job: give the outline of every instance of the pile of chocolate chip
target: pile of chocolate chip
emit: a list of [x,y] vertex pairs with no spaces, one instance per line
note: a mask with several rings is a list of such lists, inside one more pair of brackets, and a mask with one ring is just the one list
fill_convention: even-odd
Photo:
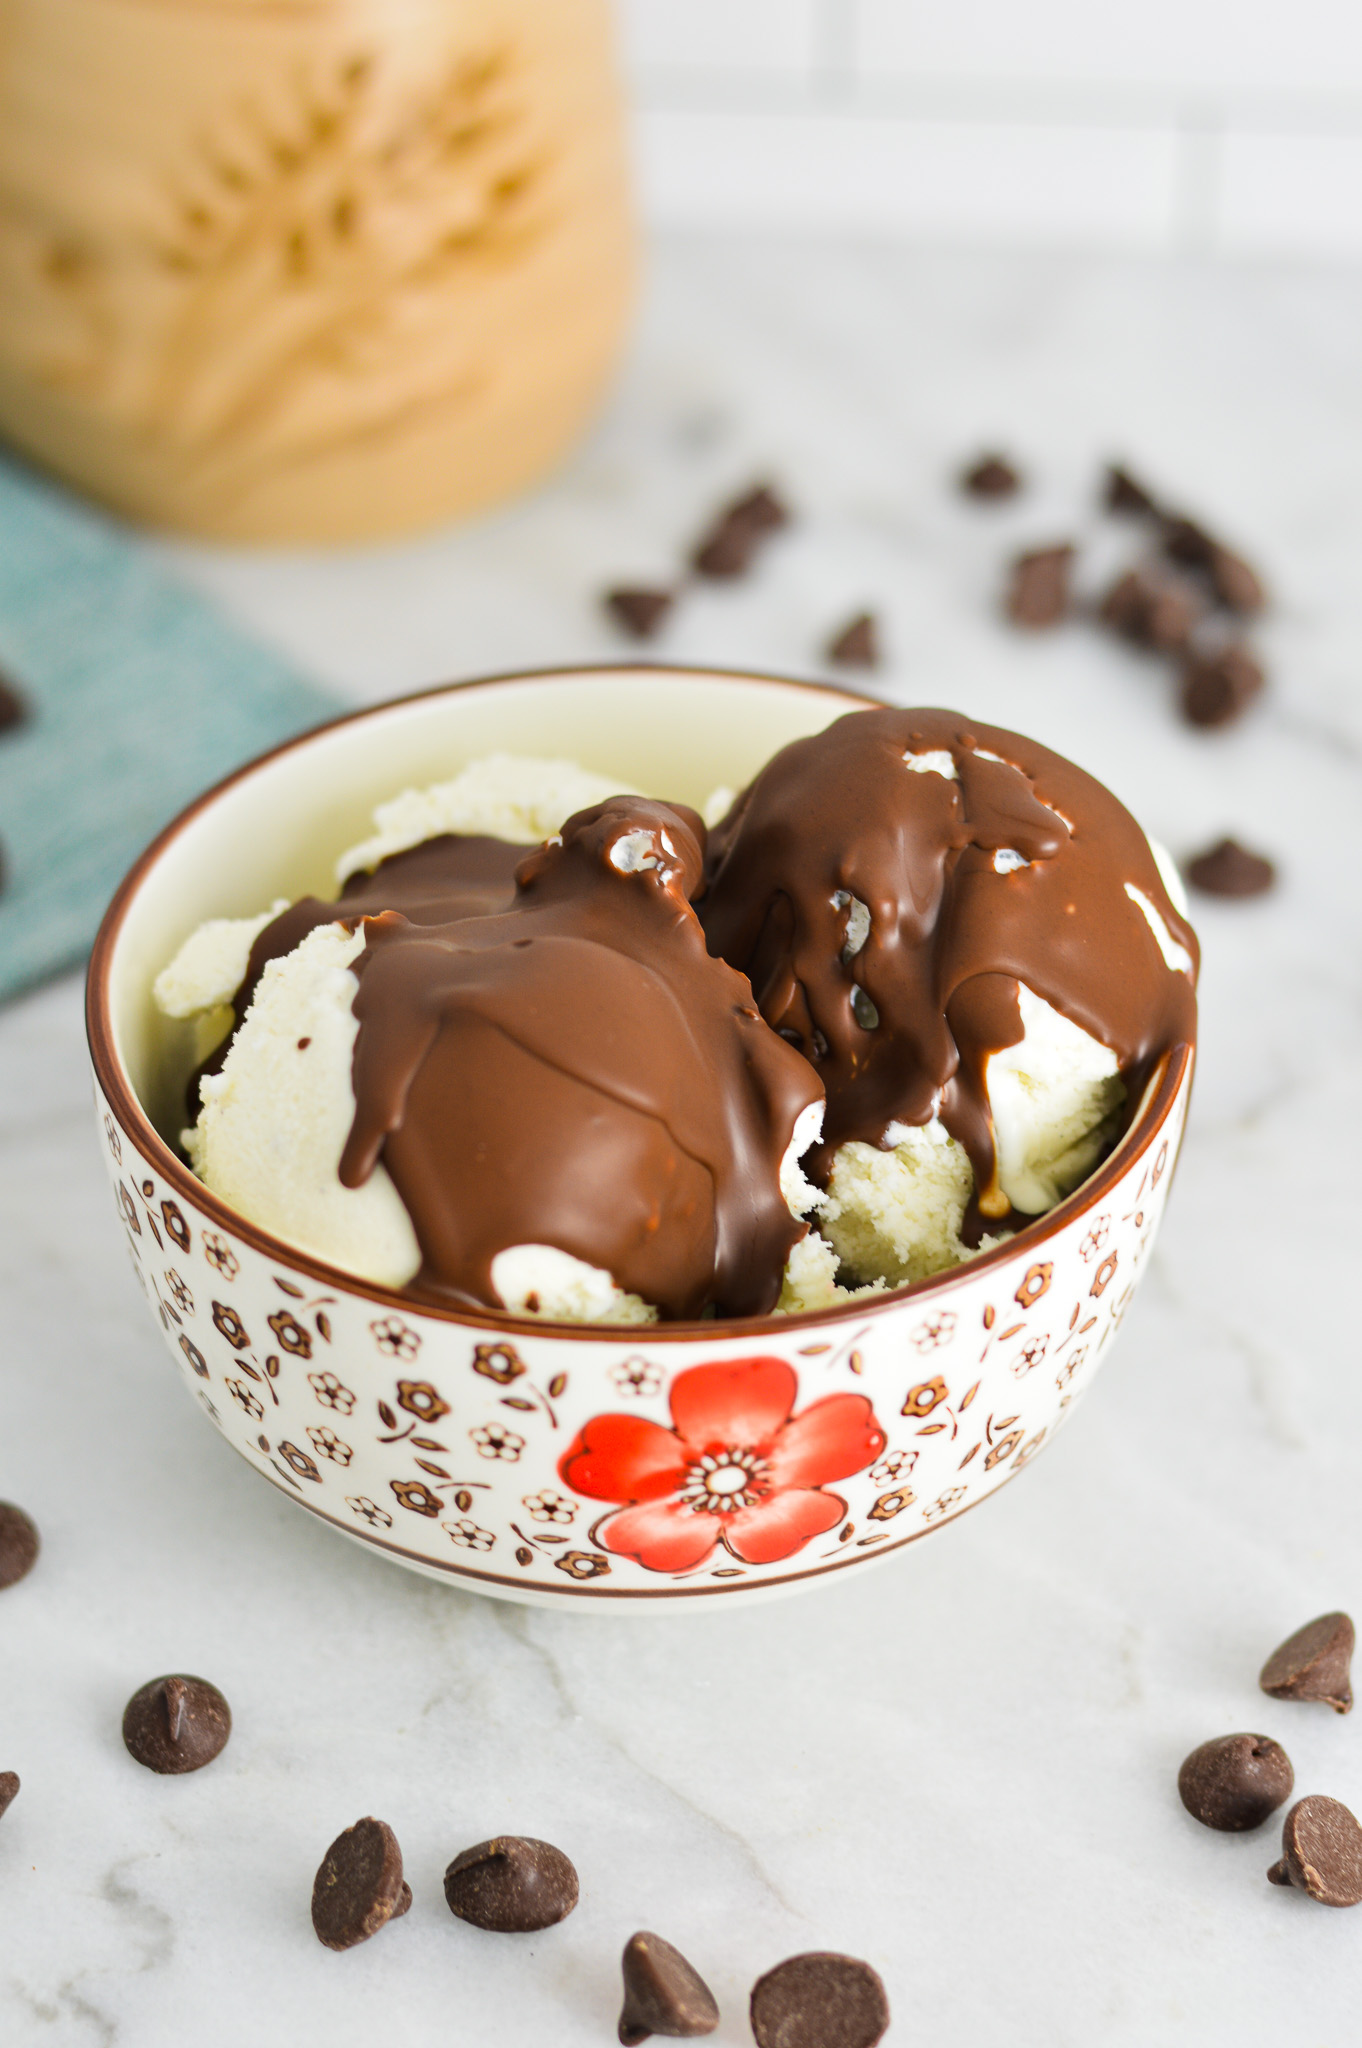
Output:
[[[1144,543],[1139,557],[1117,577],[1095,609],[1095,620],[1133,646],[1171,662],[1177,677],[1180,709],[1188,724],[1217,729],[1238,720],[1262,693],[1265,672],[1243,634],[1247,622],[1265,610],[1266,594],[1261,577],[1246,560],[1190,518],[1167,510],[1123,467],[1111,464],[1106,473],[1103,498],[1105,511],[1139,525]],[[1021,554],[1012,563],[1005,610],[1014,623],[1029,628],[1053,626],[1076,610],[1071,581],[1078,549],[1065,542]],[[1016,471],[996,456],[967,470],[961,484],[972,494],[996,498],[1021,483]]]
[[[620,586],[605,591],[602,602],[615,625],[635,639],[652,639],[663,627],[681,596],[695,579],[729,581],[748,575],[765,540],[791,523],[790,508],[770,483],[756,483],[713,515],[691,551],[685,573],[671,586]],[[833,632],[822,649],[823,659],[837,666],[871,669],[879,665],[880,656],[878,627],[874,615],[862,610]]]
[[[1282,1745],[1262,1734],[1236,1733],[1207,1740],[1187,1756],[1178,1773],[1178,1790],[1186,1810],[1204,1826],[1235,1834],[1255,1830],[1285,1803],[1294,1789],[1294,1770]],[[1328,1796],[1309,1795],[1291,1806],[1283,1826],[1281,1858],[1266,1871],[1270,1883],[1297,1888],[1321,1904],[1342,1908],[1362,1903],[1362,1825],[1344,1804]],[[1355,1642],[1354,1626],[1347,1613],[1330,1612],[1304,1625],[1278,1646],[1264,1665],[1258,1684],[1273,1699],[1325,1703],[1342,1715],[1352,1710],[1350,1668]]]
[[[1166,509],[1125,467],[1111,463],[1106,471],[1100,500],[1106,513],[1135,524],[1142,534],[1142,549],[1094,606],[1083,605],[1073,590],[1079,548],[1068,540],[1021,552],[1011,561],[1003,608],[1014,625],[1030,630],[1049,628],[1071,618],[1086,618],[1171,667],[1183,720],[1206,731],[1234,724],[1261,697],[1265,684],[1264,668],[1245,636],[1248,623],[1264,611],[1267,601],[1263,579],[1247,561],[1192,518]],[[1187,861],[1186,878],[1201,893],[1233,898],[1259,895],[1272,886],[1276,873],[1271,861],[1227,837]],[[973,461],[959,475],[960,490],[977,500],[996,501],[1013,497],[1024,487],[1020,471],[1005,456],[991,452]]]
[[[749,1998],[749,2019],[757,2048],[875,2048],[890,2022],[884,1983],[868,1962],[832,1952],[808,1952],[782,1961],[758,1979]],[[455,1854],[444,1873],[443,1892],[450,1913],[467,1924],[498,1934],[539,1932],[567,1919],[579,1902],[578,1871],[560,1848],[536,1838],[502,1835]],[[367,1815],[342,1832],[329,1846],[314,1878],[310,1910],[317,1938],[328,1950],[345,1951],[371,1938],[414,1905],[397,1837],[389,1824]],[[232,1715],[218,1687],[191,1674],[174,1673],[146,1682],[127,1702],[122,1723],[123,1742],[134,1761],[161,1775],[181,1775],[202,1769],[222,1753],[232,1732]],[[617,2038],[631,2048],[653,2035],[692,2039],[715,2031],[720,2009],[706,1982],[678,1949],[657,1934],[640,1929],[628,1939],[622,1954],[623,2000]],[[0,1591],[17,1583],[31,1571],[39,1554],[39,1535],[30,1517],[12,1503],[0,1502]],[[18,1774],[0,1770],[0,1816],[20,1791]]]

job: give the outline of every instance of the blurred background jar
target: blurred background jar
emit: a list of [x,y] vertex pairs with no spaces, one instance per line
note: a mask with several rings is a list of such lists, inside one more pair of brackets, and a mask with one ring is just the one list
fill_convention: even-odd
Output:
[[614,69],[609,0],[0,0],[0,433],[78,486],[134,518],[200,536],[255,542],[355,541],[430,526],[503,498],[542,476],[583,426],[613,366],[629,304],[632,262],[621,101]]

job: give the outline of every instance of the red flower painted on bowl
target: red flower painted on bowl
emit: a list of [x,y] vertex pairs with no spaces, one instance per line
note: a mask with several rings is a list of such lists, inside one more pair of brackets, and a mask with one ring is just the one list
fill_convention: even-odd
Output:
[[847,1504],[824,1486],[862,1471],[882,1453],[887,1442],[867,1397],[851,1393],[833,1394],[793,1415],[799,1383],[792,1367],[777,1357],[758,1357],[692,1368],[678,1375],[670,1390],[672,1429],[638,1416],[611,1412],[587,1422],[559,1463],[561,1479],[581,1495],[622,1504],[594,1533],[602,1548],[659,1572],[679,1572],[700,1566],[720,1544],[745,1564],[766,1564],[786,1559],[843,1519]]

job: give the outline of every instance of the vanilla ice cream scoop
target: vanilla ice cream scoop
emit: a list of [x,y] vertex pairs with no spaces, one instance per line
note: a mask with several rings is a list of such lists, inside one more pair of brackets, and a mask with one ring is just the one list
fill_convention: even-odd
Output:
[[1194,1036],[1197,945],[1145,835],[1116,799],[1082,769],[1021,736],[944,711],[883,709],[851,714],[776,754],[711,833],[702,914],[712,950],[749,974],[762,1015],[812,1062],[828,1092],[823,1145],[811,1167],[824,1192],[817,1220],[847,1279],[903,1284],[946,1266],[1060,1200],[1097,1162],[1164,1052]]

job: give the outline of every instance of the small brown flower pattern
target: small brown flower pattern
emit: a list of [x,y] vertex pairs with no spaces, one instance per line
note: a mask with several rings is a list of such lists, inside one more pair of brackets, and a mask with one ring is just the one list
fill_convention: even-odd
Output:
[[611,1380],[619,1392],[627,1396],[643,1398],[655,1395],[660,1391],[663,1377],[662,1370],[642,1357],[632,1357],[612,1367],[610,1374]]
[[1106,1246],[1110,1233],[1110,1216],[1102,1216],[1095,1222],[1085,1235],[1079,1246],[1079,1255],[1088,1264]]
[[877,1486],[890,1485],[912,1472],[920,1455],[918,1450],[891,1450],[869,1469],[869,1480]]
[[868,1511],[869,1519],[880,1521],[892,1519],[912,1505],[917,1497],[911,1487],[903,1487],[880,1494]]
[[175,1303],[182,1313],[191,1317],[194,1313],[194,1298],[192,1292],[181,1275],[175,1269],[168,1269],[164,1275],[167,1289]]
[[243,1381],[236,1379],[227,1379],[224,1383],[233,1399],[250,1419],[257,1420],[263,1416],[263,1406],[259,1399]]
[[409,1361],[415,1358],[421,1346],[421,1336],[406,1324],[400,1316],[393,1315],[371,1322],[369,1327],[379,1351],[385,1356]]
[[356,1395],[341,1383],[337,1375],[330,1371],[309,1373],[308,1380],[320,1405],[347,1416],[353,1412],[356,1402]]
[[346,1504],[354,1515],[372,1527],[391,1528],[393,1517],[383,1508],[366,1496],[346,1496]]
[[314,1460],[297,1446],[290,1441],[281,1441],[277,1447],[279,1454],[296,1474],[316,1483],[321,1483],[321,1474]]
[[124,1184],[120,1181],[117,1188],[119,1206],[122,1218],[127,1227],[136,1235],[141,1236],[141,1222],[133,1197]]
[[352,1447],[337,1436],[329,1426],[308,1426],[306,1433],[318,1455],[343,1467],[351,1463],[354,1453]]
[[584,1582],[608,1575],[611,1569],[610,1560],[600,1553],[572,1550],[553,1560],[555,1567],[576,1581]]
[[928,1508],[924,1509],[922,1517],[924,1523],[930,1523],[949,1513],[952,1508],[965,1496],[968,1489],[964,1486],[955,1486],[945,1490]]
[[565,1526],[575,1518],[576,1504],[548,1488],[536,1494],[525,1496],[522,1503],[535,1521]]
[[1014,1298],[1024,1310],[1028,1310],[1047,1293],[1051,1285],[1053,1272],[1053,1262],[1043,1262],[1031,1265],[1015,1292]]
[[989,1471],[1009,1457],[1021,1441],[1022,1431],[1017,1429],[1000,1438],[990,1449],[984,1460],[984,1468]]
[[312,1341],[310,1333],[286,1309],[267,1316],[267,1322],[282,1349],[296,1356],[310,1359],[312,1352]]
[[412,1512],[427,1517],[437,1517],[442,1511],[442,1505],[437,1495],[423,1482],[393,1480],[389,1483],[400,1505]]
[[187,1335],[182,1333],[178,1338],[179,1347],[195,1373],[202,1378],[209,1378],[209,1367],[203,1354]]
[[504,1343],[480,1344],[474,1347],[473,1371],[501,1386],[507,1386],[527,1371],[514,1346]]
[[161,1201],[161,1213],[164,1226],[168,1235],[181,1252],[188,1253],[192,1243],[192,1233],[178,1205],[167,1197]]
[[518,1461],[525,1447],[525,1439],[498,1422],[475,1428],[469,1432],[471,1440],[482,1457],[514,1463]]
[[1044,1360],[1049,1346],[1049,1333],[1042,1333],[1033,1338],[1025,1345],[1012,1362],[1011,1369],[1014,1376],[1018,1378],[1024,1377]]
[[111,1115],[106,1113],[103,1119],[103,1125],[109,1149],[115,1163],[121,1165],[122,1161],[122,1148],[121,1135]]
[[1089,1292],[1092,1298],[1100,1297],[1114,1276],[1118,1266],[1118,1253],[1114,1251],[1106,1256],[1095,1272]]
[[399,1406],[427,1424],[432,1423],[450,1412],[450,1407],[430,1382],[399,1380],[397,1384],[397,1401]]
[[208,1264],[224,1278],[230,1281],[238,1275],[240,1268],[237,1256],[225,1240],[219,1234],[207,1231],[202,1234],[204,1256]]
[[920,1353],[925,1353],[949,1343],[955,1332],[957,1317],[953,1311],[941,1311],[929,1317],[916,1327],[911,1336],[911,1342]]
[[1056,1388],[1062,1392],[1070,1383],[1085,1361],[1088,1354],[1088,1345],[1080,1345],[1075,1348],[1062,1363],[1055,1379]]
[[217,1330],[234,1349],[240,1350],[249,1347],[250,1339],[243,1322],[236,1310],[228,1305],[213,1300],[212,1305],[212,1321]]
[[478,1552],[486,1552],[492,1549],[496,1540],[494,1533],[480,1527],[472,1518],[462,1517],[454,1522],[443,1524],[454,1545]]
[[929,1380],[918,1384],[909,1389],[901,1411],[903,1415],[923,1420],[948,1398],[948,1390],[945,1382],[939,1375]]

